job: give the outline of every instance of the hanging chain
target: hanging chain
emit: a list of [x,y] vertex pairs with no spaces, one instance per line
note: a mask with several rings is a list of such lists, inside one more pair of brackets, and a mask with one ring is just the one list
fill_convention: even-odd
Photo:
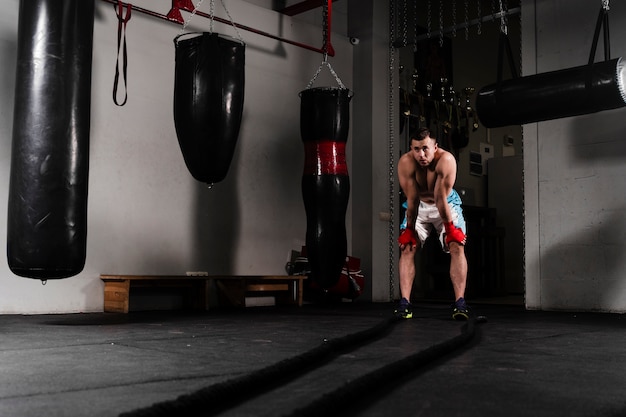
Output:
[[336,81],[341,89],[347,89],[341,80],[328,61],[328,55],[324,52],[324,57],[322,62],[315,73],[313,77],[309,82],[306,87],[306,89],[311,88],[314,83],[321,72],[322,68],[325,66],[327,66],[330,72],[334,77]]
[[[182,28],[180,32],[182,34],[186,29],[191,20],[195,15],[200,6],[203,2],[205,0],[200,0],[197,5],[198,6],[195,6],[189,17],[184,23]],[[211,0],[211,8],[215,7],[213,6],[214,0]],[[212,32],[212,27],[213,19],[211,19],[211,30]]]
[[[209,28],[209,33],[213,33],[214,28],[215,12],[215,0],[210,0],[209,13],[209,21],[210,19]],[[237,26],[231,16],[224,2],[224,0],[220,0],[223,8],[225,11],[236,33],[239,40],[244,43],[243,39],[239,31]],[[196,6],[194,6],[194,9],[188,19],[184,23],[182,28],[180,34],[183,34],[189,24],[191,20],[196,14],[204,0],[200,0]]]
[[413,15],[414,19],[413,24],[413,32],[414,36],[413,43],[413,53],[417,52],[417,47],[418,39],[417,41],[418,29],[418,18],[417,1],[413,0]]
[[[238,39],[244,44],[243,39],[237,27],[237,26],[231,16],[224,2],[224,0],[221,0],[222,7],[223,7],[234,29],[237,34]],[[211,0],[213,1],[215,0]]]
[[443,15],[443,4],[444,0],[440,0],[439,9],[439,46],[443,48],[444,40],[444,36]]
[[602,6],[605,11],[609,11],[610,7],[609,6],[609,0],[602,0]]
[[428,0],[427,7],[427,37],[430,38],[431,36],[432,26],[432,7],[431,0]]
[[[388,149],[389,201],[389,209],[388,250],[389,280],[389,301],[393,301],[395,294],[394,286],[395,276],[394,266],[396,261],[394,254],[396,245],[395,238],[394,216],[395,210],[395,172],[394,167],[395,159],[394,150],[395,146],[394,131],[394,124],[395,116],[394,112],[395,92],[394,80],[395,62],[395,49],[392,41],[389,44],[389,63],[388,78],[389,90],[388,95],[389,99],[388,106],[388,126],[389,130]],[[390,40],[395,39],[395,28],[394,21],[396,12],[395,0],[390,0],[390,9],[389,13],[390,25]]]
[[508,35],[508,25],[507,18],[508,8],[506,3],[501,0],[499,0],[500,11],[501,17],[501,22],[500,29],[502,34]]
[[322,48],[325,55],[328,53],[327,47],[328,43],[328,3],[324,1],[323,6],[323,31],[322,29],[323,37],[323,48]]
[[467,41],[469,38],[469,0],[465,0],[464,4],[465,12],[465,40]]
[[407,28],[408,24],[407,7],[407,0],[403,0],[402,26],[403,46],[404,47],[408,46],[407,45]]
[[452,36],[455,37],[456,37],[456,19],[457,21],[456,14],[456,0],[452,0]]
[[477,3],[477,10],[478,20],[477,31],[478,35],[481,35],[482,31],[482,17],[481,4],[481,0],[478,0]]
[[209,13],[210,19],[209,33],[213,33],[214,24],[215,8],[215,1],[213,0],[211,0],[210,3]]
[[314,83],[321,72],[322,68],[325,66],[327,66],[330,72],[334,77],[341,89],[347,89],[341,80],[328,61],[328,53],[327,49],[328,39],[328,4],[329,3],[325,2],[323,8],[323,60],[315,73],[313,77],[309,82],[305,89],[311,88]]

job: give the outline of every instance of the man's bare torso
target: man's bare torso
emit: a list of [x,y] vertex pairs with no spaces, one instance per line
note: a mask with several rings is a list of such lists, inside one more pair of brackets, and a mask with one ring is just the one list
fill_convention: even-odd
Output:
[[435,186],[438,175],[437,170],[437,164],[445,151],[439,148],[436,153],[435,157],[431,163],[426,167],[421,166],[412,158],[415,168],[415,176],[419,193],[420,200],[428,204],[435,204],[434,195]]

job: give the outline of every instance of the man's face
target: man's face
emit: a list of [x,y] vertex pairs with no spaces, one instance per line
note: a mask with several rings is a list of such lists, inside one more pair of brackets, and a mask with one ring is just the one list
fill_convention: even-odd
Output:
[[437,148],[437,144],[435,140],[429,137],[427,137],[422,140],[412,139],[411,144],[411,151],[414,158],[421,166],[425,167],[429,165],[433,161]]

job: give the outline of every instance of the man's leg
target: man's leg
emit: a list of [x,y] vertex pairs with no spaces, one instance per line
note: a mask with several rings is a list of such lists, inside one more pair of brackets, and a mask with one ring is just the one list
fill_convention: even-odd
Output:
[[467,262],[464,250],[464,246],[455,242],[451,242],[449,246],[451,258],[450,267],[450,276],[455,296],[455,303],[453,306],[453,318],[459,320],[467,320],[469,317],[469,312],[464,300],[467,278]]
[[464,250],[464,246],[453,241],[449,246],[451,259],[450,266],[450,276],[454,291],[455,296],[455,300],[457,300],[465,295],[467,276],[467,262]]
[[415,265],[415,254],[419,246],[419,242],[413,249],[409,244],[401,252],[399,264],[399,274],[401,298],[399,308],[394,312],[399,316],[405,318],[412,318],[412,311],[410,303],[412,288],[415,277],[416,270]]
[[415,264],[415,254],[418,247],[411,249],[410,245],[407,245],[401,253],[399,264],[399,276],[401,297],[410,300],[411,293],[416,271]]

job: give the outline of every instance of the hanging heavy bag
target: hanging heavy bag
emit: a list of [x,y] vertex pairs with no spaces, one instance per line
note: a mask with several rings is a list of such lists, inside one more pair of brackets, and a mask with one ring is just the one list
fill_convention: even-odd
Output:
[[347,243],[345,219],[350,190],[350,185],[345,156],[345,147],[347,140],[349,125],[349,104],[351,97],[348,89],[324,87],[307,89],[300,93],[301,101],[300,129],[305,151],[305,161],[302,179],[302,192],[307,219],[306,244],[312,279],[325,289],[332,287],[339,281],[347,253]]
[[[626,68],[620,57],[610,60],[607,9],[602,8],[597,23],[588,64],[582,66],[522,77],[518,77],[513,69],[512,55],[506,34],[501,32],[498,65],[498,78],[496,83],[483,87],[478,93],[476,100],[476,108],[480,121],[488,128],[516,125],[582,115],[623,107],[626,103]],[[605,62],[594,63],[599,34],[604,23]],[[513,75],[511,80],[502,80],[503,47],[506,46]]]
[[174,40],[176,48],[175,58],[174,117],[176,133],[186,166],[193,177],[200,182],[212,184],[222,181],[227,175],[237,143],[243,110],[245,73],[244,69],[245,53],[245,46],[242,42],[214,33],[200,33],[188,39],[179,39],[190,34],[179,35]]
[[7,229],[7,254],[9,267],[16,275],[44,280],[68,277],[78,274],[84,267],[86,251],[88,171],[93,26],[94,22],[94,0],[21,0],[19,10],[16,79]]

